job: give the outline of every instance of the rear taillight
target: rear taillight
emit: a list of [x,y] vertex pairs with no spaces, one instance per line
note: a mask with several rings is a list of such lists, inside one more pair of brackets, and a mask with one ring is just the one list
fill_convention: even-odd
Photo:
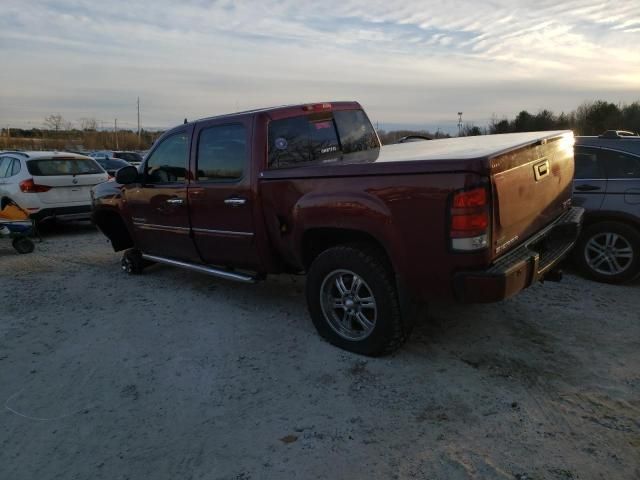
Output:
[[24,193],[41,193],[49,191],[52,187],[44,185],[35,184],[33,179],[29,178],[19,183],[20,190]]
[[450,219],[450,230],[451,248],[456,251],[470,251],[481,250],[488,247],[490,222],[488,195],[486,188],[482,187],[467,190],[454,193],[451,203]]

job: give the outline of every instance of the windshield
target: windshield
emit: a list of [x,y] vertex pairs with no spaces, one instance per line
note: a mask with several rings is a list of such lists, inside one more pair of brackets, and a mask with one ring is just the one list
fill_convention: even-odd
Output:
[[47,176],[76,175],[97,174],[104,173],[102,169],[93,159],[73,158],[57,158],[53,159],[47,159],[31,160],[27,162],[27,167],[30,174],[36,176]]

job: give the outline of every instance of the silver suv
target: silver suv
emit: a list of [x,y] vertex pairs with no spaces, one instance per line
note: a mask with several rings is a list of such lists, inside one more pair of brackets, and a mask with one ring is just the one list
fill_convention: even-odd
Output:
[[626,132],[609,131],[598,137],[576,137],[575,152],[575,161],[576,169],[573,187],[573,200],[575,205],[584,207],[586,211],[583,231],[575,250],[575,258],[586,274],[595,280],[611,283],[621,283],[635,278],[640,272],[640,136],[630,135]]

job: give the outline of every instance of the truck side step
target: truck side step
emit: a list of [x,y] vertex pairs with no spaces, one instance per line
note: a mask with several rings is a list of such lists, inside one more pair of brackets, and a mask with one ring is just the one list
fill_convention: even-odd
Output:
[[182,268],[191,270],[221,278],[246,283],[255,283],[258,279],[249,275],[234,272],[203,265],[194,264],[172,259],[142,253],[142,258],[154,262]]

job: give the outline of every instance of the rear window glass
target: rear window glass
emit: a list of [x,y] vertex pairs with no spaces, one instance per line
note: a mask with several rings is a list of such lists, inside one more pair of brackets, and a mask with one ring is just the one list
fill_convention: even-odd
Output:
[[338,131],[343,153],[346,154],[361,151],[365,151],[374,148],[379,148],[379,141],[371,124],[362,110],[349,110],[345,111],[337,111],[333,114]]
[[272,121],[269,127],[269,168],[277,168],[288,167],[315,162],[333,162],[338,161],[348,154],[367,150],[379,147],[378,139],[369,121],[361,110],[326,112]]
[[27,162],[27,167],[30,174],[36,176],[80,175],[91,174],[96,174],[103,173],[102,168],[92,159],[64,158],[51,159],[31,160]]

